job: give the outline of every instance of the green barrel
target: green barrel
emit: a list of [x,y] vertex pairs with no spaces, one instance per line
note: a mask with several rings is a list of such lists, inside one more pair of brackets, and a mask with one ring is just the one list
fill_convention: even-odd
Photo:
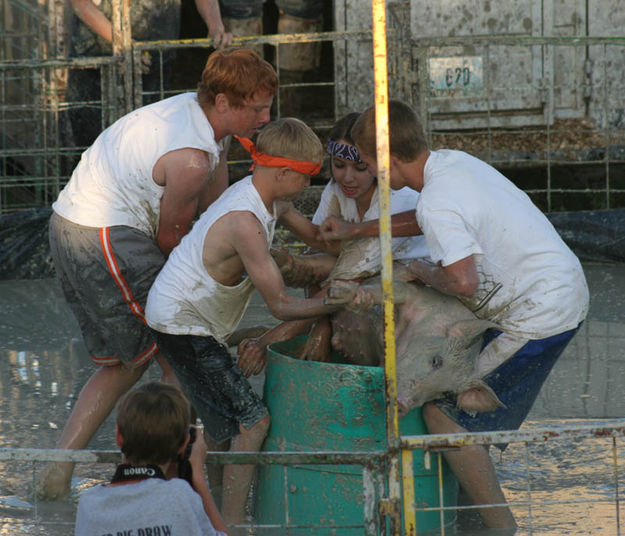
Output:
[[[382,368],[297,360],[292,357],[305,340],[302,336],[289,341],[273,344],[268,347],[264,398],[272,419],[269,434],[263,446],[263,451],[336,451],[345,452],[386,450],[384,375]],[[350,536],[363,534],[363,500],[362,469],[361,465],[297,465],[293,466],[265,465],[260,468],[256,497],[255,513],[258,535],[280,534],[299,535],[308,534]],[[437,456],[431,456],[431,468],[425,469],[420,451],[414,451],[415,501],[419,507],[440,507]],[[401,435],[417,435],[427,433],[419,407],[400,419]],[[456,505],[458,484],[450,469],[443,462],[443,506]],[[441,530],[440,511],[417,512],[417,534]],[[449,525],[455,523],[455,510],[445,511],[444,524]],[[269,528],[286,525],[293,528]]]

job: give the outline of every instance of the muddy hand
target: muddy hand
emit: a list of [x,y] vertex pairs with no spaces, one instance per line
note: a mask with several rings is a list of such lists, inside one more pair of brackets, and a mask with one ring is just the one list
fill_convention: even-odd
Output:
[[265,347],[258,343],[258,339],[244,339],[238,346],[239,361],[238,359],[237,365],[241,370],[246,378],[260,373],[264,367],[266,362],[265,353]]
[[230,46],[233,42],[234,34],[229,32],[225,31],[223,24],[222,24],[213,28],[209,28],[208,38],[213,40],[213,47],[222,50]]
[[354,234],[355,225],[334,216],[330,216],[319,226],[319,235],[321,239],[326,241],[339,240],[343,240],[353,238]]
[[343,306],[353,312],[364,312],[374,305],[374,300],[372,295],[357,283],[352,281],[334,280],[331,285],[324,301],[325,305],[334,305]]

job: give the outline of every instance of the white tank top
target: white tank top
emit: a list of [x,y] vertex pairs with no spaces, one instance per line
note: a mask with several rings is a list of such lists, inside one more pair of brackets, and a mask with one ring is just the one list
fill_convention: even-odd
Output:
[[126,225],[140,230],[153,239],[157,237],[160,214],[160,202],[164,188],[154,182],[152,175],[154,166],[161,156],[171,151],[184,148],[193,148],[205,151],[209,154],[212,171],[217,165],[225,139],[219,145],[215,142],[213,129],[197,101],[196,93],[190,92],[171,97],[136,110],[121,118],[101,133],[90,148],[85,151],[70,180],[53,205],[54,211],[71,222],[90,227],[104,227],[116,225]]
[[[253,283],[247,275],[238,285],[228,286],[220,284],[209,275],[203,263],[202,254],[205,239],[213,223],[226,214],[235,211],[248,211],[253,213],[265,228],[268,248],[272,242],[276,221],[274,215],[268,212],[249,175],[229,187],[216,202],[209,206],[190,231],[172,252],[149,292],[146,308],[146,320],[151,327],[161,332],[178,335],[212,336],[222,343],[237,327],[246,309],[254,289]],[[275,215],[275,204],[272,211]]]

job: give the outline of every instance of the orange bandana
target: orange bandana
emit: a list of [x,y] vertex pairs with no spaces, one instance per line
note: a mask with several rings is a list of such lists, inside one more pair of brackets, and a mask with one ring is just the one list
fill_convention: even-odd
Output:
[[253,142],[249,139],[236,136],[235,137],[250,154],[254,163],[250,169],[254,168],[256,164],[267,167],[288,167],[297,172],[307,175],[317,175],[321,169],[321,165],[307,161],[303,161],[269,155],[257,151]]

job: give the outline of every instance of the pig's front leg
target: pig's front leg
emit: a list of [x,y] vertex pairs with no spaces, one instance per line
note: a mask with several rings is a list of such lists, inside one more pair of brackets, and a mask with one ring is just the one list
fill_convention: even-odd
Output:
[[332,329],[329,316],[324,316],[319,318],[310,331],[308,337],[305,342],[299,358],[305,360],[325,362],[329,361],[331,352],[331,343]]
[[334,256],[326,254],[304,255],[293,255],[283,248],[271,247],[270,252],[281,272],[286,285],[292,288],[303,288],[320,283],[329,275],[336,261]]

